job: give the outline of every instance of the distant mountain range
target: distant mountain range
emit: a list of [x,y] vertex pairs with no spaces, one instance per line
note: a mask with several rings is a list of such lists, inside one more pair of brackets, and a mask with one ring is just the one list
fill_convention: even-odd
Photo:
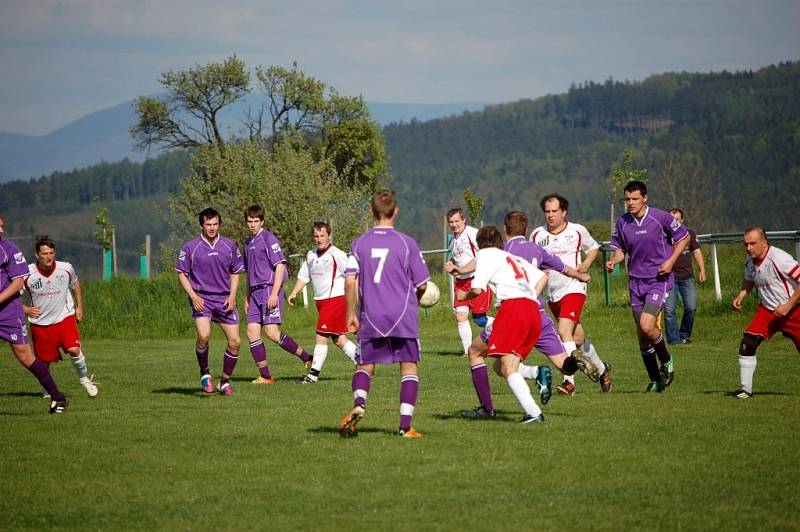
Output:
[[[127,130],[136,120],[132,100],[90,114],[62,127],[47,135],[33,136],[0,131],[0,182],[39,177],[57,171],[67,171],[92,165],[102,161],[112,162],[128,158],[132,161],[143,161],[148,154],[134,150],[134,143]],[[487,104],[474,102],[433,104],[368,102],[373,117],[379,125],[384,126],[393,123],[409,122],[413,120],[424,121],[481,109]],[[240,127],[238,120],[248,103],[244,103],[227,113],[227,124],[232,130]]]

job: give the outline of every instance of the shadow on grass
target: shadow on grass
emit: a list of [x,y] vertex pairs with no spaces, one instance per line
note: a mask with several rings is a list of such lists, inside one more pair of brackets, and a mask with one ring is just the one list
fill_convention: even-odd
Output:
[[216,394],[207,394],[196,388],[180,387],[170,387],[166,388],[155,389],[150,392],[152,393],[159,394],[169,394],[184,395],[202,397],[211,396]]
[[[358,428],[357,434],[362,433],[380,433],[396,436],[398,431],[381,428],[367,427],[363,429],[360,425]],[[332,426],[322,426],[308,429],[309,432],[320,434],[335,434],[338,436],[339,431],[338,427]],[[344,439],[354,439],[352,438],[341,438]],[[357,437],[357,435],[353,437]]]
[[[436,351],[429,354],[433,354],[437,356],[444,356],[462,358],[468,358],[462,351],[455,351],[449,350],[451,351]],[[424,353],[427,354],[429,353]]]
[[[697,392],[705,395],[720,395],[726,397],[734,398],[738,391],[722,390],[707,390],[703,391]],[[762,392],[755,392],[752,397],[761,396],[790,397],[796,395],[791,393],[768,391]]]
[[37,413],[33,413],[11,412],[0,412],[0,417],[6,416],[7,417],[28,417],[40,415]]
[[16,392],[8,392],[0,393],[0,397],[35,397],[42,398],[41,392],[34,392],[26,391],[22,392],[18,391]]

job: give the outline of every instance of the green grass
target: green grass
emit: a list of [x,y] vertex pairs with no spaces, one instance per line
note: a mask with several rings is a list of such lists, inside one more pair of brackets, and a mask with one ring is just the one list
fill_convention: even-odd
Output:
[[[719,310],[713,313],[699,312],[693,344],[676,348],[676,381],[665,394],[643,394],[646,378],[635,341],[632,320],[622,303],[606,309],[596,289],[586,313],[586,327],[602,356],[613,363],[614,389],[608,395],[579,375],[575,398],[555,397],[545,408],[545,424],[519,426],[520,410],[504,381],[491,377],[499,420],[470,421],[459,418],[458,410],[476,406],[466,359],[455,356],[460,348],[452,316],[441,303],[423,320],[421,388],[414,426],[425,435],[420,441],[404,441],[393,435],[398,421],[398,368],[378,368],[359,438],[342,441],[335,428],[351,404],[350,379],[353,370],[339,351],[332,347],[320,384],[302,387],[291,382],[303,369],[297,360],[270,346],[270,360],[278,383],[264,387],[249,384],[257,370],[244,349],[234,380],[236,396],[229,398],[199,394],[192,336],[163,339],[104,339],[95,334],[84,342],[88,361],[101,392],[94,400],[84,395],[68,362],[55,366],[54,375],[73,401],[66,415],[49,416],[35,380],[14,361],[6,345],[0,346],[0,414],[2,418],[0,506],[4,529],[359,529],[486,530],[681,529],[798,529],[800,525],[800,398],[798,356],[790,342],[780,337],[760,348],[754,398],[740,403],[725,395],[738,387],[737,343],[750,314]],[[309,348],[315,314],[296,307],[289,312],[286,330]],[[223,355],[220,330],[213,331],[212,368],[218,375]]]

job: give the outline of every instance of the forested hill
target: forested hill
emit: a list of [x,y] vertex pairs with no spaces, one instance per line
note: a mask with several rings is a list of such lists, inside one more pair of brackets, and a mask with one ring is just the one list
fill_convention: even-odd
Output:
[[607,220],[610,214],[606,179],[626,146],[634,149],[636,167],[648,168],[651,204],[666,208],[676,204],[687,208],[691,225],[701,230],[738,229],[755,222],[775,229],[800,226],[800,88],[800,63],[791,62],[751,72],[699,74],[672,73],[653,76],[641,82],[609,81],[572,86],[567,93],[489,107],[482,111],[426,122],[387,126],[384,131],[396,188],[404,201],[403,225],[430,246],[441,242],[442,213],[451,206],[463,205],[463,191],[467,188],[486,201],[485,222],[498,222],[507,210],[518,208],[530,213],[538,211],[538,199],[545,193],[557,191],[571,199],[571,218],[578,220]]

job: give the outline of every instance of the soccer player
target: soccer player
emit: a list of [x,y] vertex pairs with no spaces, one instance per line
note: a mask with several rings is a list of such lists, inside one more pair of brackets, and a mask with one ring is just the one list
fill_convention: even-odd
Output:
[[459,301],[479,296],[491,287],[499,305],[499,309],[493,322],[486,353],[478,358],[495,357],[499,360],[499,369],[524,411],[521,424],[544,422],[543,412],[533,398],[524,377],[518,371],[521,362],[525,360],[538,339],[541,325],[539,307],[537,303],[538,294],[545,286],[547,277],[530,263],[503,250],[503,238],[495,226],[485,226],[478,233],[476,238],[479,249],[477,256],[475,273],[470,290],[459,290],[456,295]]
[[418,439],[422,435],[412,428],[412,419],[416,405],[419,385],[418,364],[420,357],[418,302],[426,290],[429,273],[418,246],[412,238],[394,229],[394,223],[399,211],[394,192],[383,188],[374,194],[371,201],[371,212],[374,219],[374,227],[352,241],[346,274],[345,285],[348,330],[357,332],[360,351],[356,356],[357,366],[352,379],[353,407],[340,423],[339,432],[343,437],[355,436],[359,421],[363,418],[367,399],[376,364],[388,364],[399,363],[401,376],[399,435],[404,438]]
[[24,306],[24,311],[30,322],[35,356],[47,364],[61,360],[61,350],[65,351],[78,374],[79,381],[91,398],[98,394],[98,389],[89,376],[85,356],[82,350],[77,323],[84,318],[84,310],[82,292],[75,270],[70,263],[56,260],[56,249],[54,241],[47,236],[38,236],[35,243],[35,251],[36,263],[28,266],[29,272],[24,282],[25,289],[31,297],[32,307]]
[[9,343],[12,351],[19,362],[36,377],[40,384],[51,397],[49,412],[53,414],[64,412],[69,404],[67,397],[60,391],[54,381],[46,364],[35,357],[28,340],[21,294],[28,269],[24,255],[12,241],[3,238],[5,224],[4,219],[0,214],[0,339]]
[[792,340],[798,352],[800,352],[800,301],[800,265],[786,251],[770,246],[763,227],[751,227],[744,232],[744,244],[748,256],[745,262],[744,278],[739,292],[732,302],[734,308],[740,310],[745,297],[757,286],[759,302],[755,315],[743,334],[739,350],[739,361],[741,389],[733,395],[736,399],[749,399],[753,393],[753,378],[757,363],[756,352],[762,341],[770,338],[778,331]]
[[[690,344],[697,304],[696,290],[692,262],[693,256],[698,266],[699,272],[698,280],[703,284],[706,279],[706,272],[702,253],[695,232],[687,228],[690,239],[688,245],[677,259],[673,268],[674,278],[674,285],[667,300],[664,314],[668,344]],[[683,210],[674,208],[669,211],[672,216],[679,220],[682,224],[685,223]],[[683,304],[683,314],[679,326],[677,316],[677,301],[679,294]]]
[[[584,226],[567,221],[569,201],[556,193],[541,198],[540,207],[544,213],[546,224],[532,231],[530,239],[578,272],[588,273],[591,265],[599,253],[599,245]],[[580,348],[600,370],[600,383],[602,391],[609,392],[612,386],[610,366],[601,360],[592,343],[587,340],[580,318],[586,301],[587,284],[555,271],[548,275],[548,305],[557,321],[558,332],[568,354]],[[571,396],[574,392],[574,377],[565,375],[563,381],[557,388],[557,393]],[[581,253],[585,253],[585,257],[581,259]]]
[[213,393],[215,388],[210,374],[208,358],[212,322],[217,323],[226,337],[227,345],[223,358],[223,368],[217,391],[224,396],[234,395],[230,380],[236,365],[240,346],[239,319],[236,303],[236,296],[240,274],[244,268],[242,257],[235,243],[219,234],[219,230],[222,223],[221,215],[214,208],[206,208],[198,214],[201,235],[185,243],[180,252],[175,267],[180,285],[187,294],[197,332],[195,352],[200,372],[200,384],[204,393]]
[[657,323],[657,318],[673,285],[672,267],[689,242],[688,233],[682,223],[668,213],[648,206],[647,186],[641,181],[631,181],[623,188],[627,212],[617,220],[611,236],[611,245],[616,252],[605,264],[609,272],[628,255],[630,302],[637,330],[641,355],[650,380],[645,391],[663,392],[674,380],[673,361]]
[[269,339],[287,352],[299,358],[305,364],[307,373],[311,365],[311,355],[301,348],[293,338],[279,329],[282,319],[284,300],[284,283],[288,280],[287,261],[276,236],[264,228],[264,209],[258,205],[251,205],[244,210],[244,218],[250,235],[244,242],[244,260],[248,283],[248,297],[245,304],[247,319],[247,333],[251,354],[261,374],[252,382],[256,384],[270,384],[274,382],[268,365],[266,349],[261,338],[261,328]]
[[[453,233],[448,252],[451,257],[444,265],[446,271],[454,277],[454,286],[455,290],[469,291],[475,268],[475,260],[478,249],[475,239],[478,230],[474,227],[467,225],[462,209],[455,208],[448,211],[447,216],[448,223]],[[485,327],[490,320],[486,315],[489,309],[491,294],[487,291],[480,296],[466,301],[459,301],[454,299],[453,305],[455,313],[459,335],[465,355],[472,341],[472,330],[468,319],[471,311],[475,323],[481,327]]]
[[309,251],[297,275],[297,280],[287,300],[291,305],[301,289],[311,281],[318,312],[314,351],[310,371],[298,382],[307,383],[316,383],[327,356],[329,337],[355,365],[356,345],[347,338],[346,309],[346,302],[344,294],[344,274],[347,264],[347,255],[331,243],[331,226],[325,222],[315,222],[312,228],[312,234],[317,248]]

